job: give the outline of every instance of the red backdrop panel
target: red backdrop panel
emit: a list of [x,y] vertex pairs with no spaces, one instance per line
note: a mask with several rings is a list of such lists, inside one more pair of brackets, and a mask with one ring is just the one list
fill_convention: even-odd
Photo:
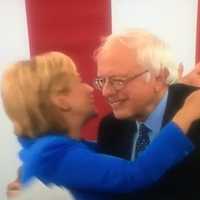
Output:
[[198,6],[197,21],[197,26],[196,41],[196,62],[200,62],[200,0],[198,0]]
[[[26,5],[28,26],[31,56],[32,55],[54,50],[66,53],[74,59],[82,76],[85,81],[91,82],[94,78],[96,74],[96,67],[93,58],[93,52],[98,46],[102,37],[111,33],[111,5],[110,0],[56,0],[26,0]],[[95,92],[99,113],[98,117],[87,124],[83,131],[83,136],[89,139],[95,139],[98,125],[100,118],[110,110],[99,93]]]

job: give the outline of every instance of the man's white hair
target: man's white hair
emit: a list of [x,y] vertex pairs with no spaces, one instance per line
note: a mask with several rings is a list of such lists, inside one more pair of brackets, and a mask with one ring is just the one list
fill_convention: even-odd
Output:
[[142,29],[132,29],[127,31],[110,35],[103,41],[101,46],[97,50],[95,54],[97,61],[99,57],[108,51],[112,48],[114,44],[119,43],[125,46],[133,52],[133,58],[135,62],[139,65],[144,67],[153,73],[158,74],[162,69],[166,69],[168,72],[168,76],[166,82],[167,84],[171,84],[177,81],[179,77],[179,67],[174,57],[170,48],[164,41],[160,39],[155,35]]

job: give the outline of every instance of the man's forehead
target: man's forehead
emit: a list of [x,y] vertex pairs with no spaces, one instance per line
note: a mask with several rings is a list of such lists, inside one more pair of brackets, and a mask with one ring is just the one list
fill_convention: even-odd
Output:
[[108,66],[104,66],[98,67],[97,74],[97,76],[103,76],[101,77],[108,76],[121,76],[128,75],[130,73],[132,74],[134,71],[134,69],[125,67],[111,66],[112,65]]
[[125,75],[132,74],[140,72],[143,68],[139,66],[135,63],[133,58],[129,59],[123,58],[122,57],[120,58],[112,59],[112,58],[101,60],[97,63],[97,75],[100,76],[123,76]]
[[119,68],[119,70],[122,68],[128,68],[126,69],[133,68],[131,69],[135,68],[136,64],[136,55],[133,50],[130,49],[125,46],[121,45],[119,45],[119,46],[107,48],[107,49],[102,51],[98,57],[97,60],[97,66],[98,70],[100,70],[106,68]]

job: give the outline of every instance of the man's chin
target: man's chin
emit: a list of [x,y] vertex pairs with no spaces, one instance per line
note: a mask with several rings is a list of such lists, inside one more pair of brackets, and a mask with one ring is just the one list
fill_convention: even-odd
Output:
[[113,109],[113,113],[115,117],[115,118],[119,119],[123,119],[121,120],[125,119],[129,119],[131,116],[128,115],[128,113],[118,111],[114,111]]

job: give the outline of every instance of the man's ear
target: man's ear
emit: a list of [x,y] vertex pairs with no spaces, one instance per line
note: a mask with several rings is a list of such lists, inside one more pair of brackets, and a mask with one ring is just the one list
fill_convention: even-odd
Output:
[[162,68],[156,78],[156,80],[162,83],[166,83],[166,81],[169,75],[169,73],[168,69],[164,68]]
[[178,64],[178,78],[179,80],[183,78],[183,76],[184,66],[182,62]]
[[68,99],[66,95],[54,95],[56,96],[52,96],[51,99],[52,103],[59,109],[66,111],[70,110],[70,105],[68,101]]
[[165,85],[166,87],[166,81],[168,77],[169,73],[169,72],[166,68],[162,68],[159,73],[156,77],[156,86],[155,87],[156,91],[160,91],[161,88],[162,90]]

